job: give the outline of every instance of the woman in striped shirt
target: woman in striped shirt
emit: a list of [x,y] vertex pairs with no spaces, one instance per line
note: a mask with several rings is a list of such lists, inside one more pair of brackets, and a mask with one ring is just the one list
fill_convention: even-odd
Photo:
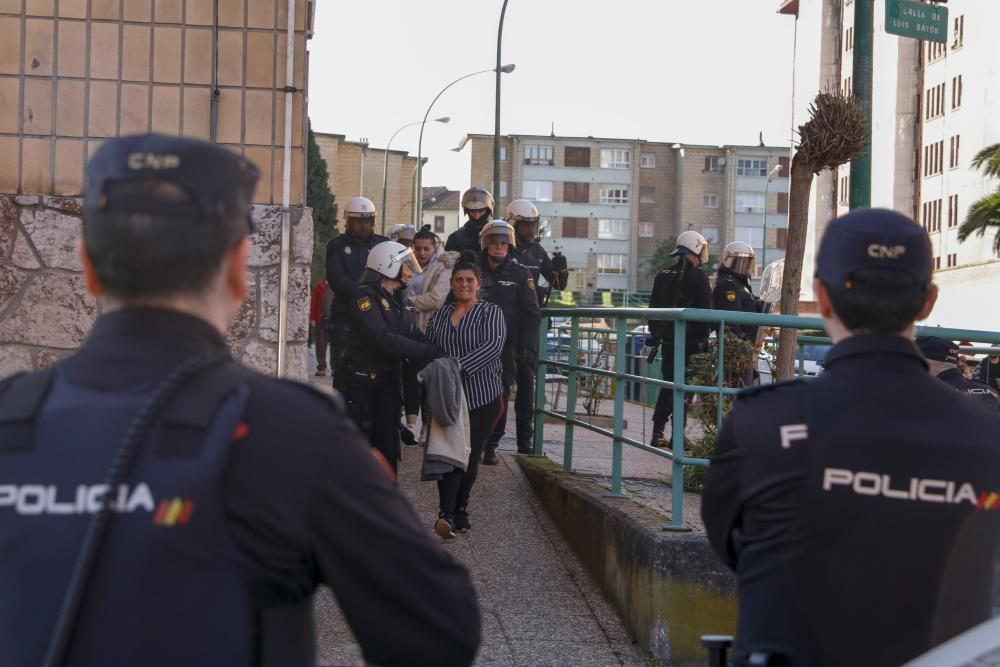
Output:
[[447,303],[434,312],[427,325],[426,336],[434,344],[459,361],[462,371],[463,386],[469,411],[471,453],[466,471],[454,469],[438,481],[440,512],[434,531],[444,539],[455,537],[455,531],[463,532],[471,529],[467,507],[472,487],[476,479],[481,455],[493,429],[504,408],[502,398],[502,352],[507,333],[502,312],[498,306],[478,299],[481,277],[480,269],[473,263],[463,260],[455,263],[450,282],[455,303]]

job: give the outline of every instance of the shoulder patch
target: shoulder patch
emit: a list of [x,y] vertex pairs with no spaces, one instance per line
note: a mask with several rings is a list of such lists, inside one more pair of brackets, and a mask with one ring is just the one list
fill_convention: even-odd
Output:
[[731,302],[735,302],[737,297],[736,292],[731,290],[725,292],[725,297],[727,301]]
[[371,302],[369,297],[365,296],[357,300],[357,305],[360,311],[365,312],[369,311],[371,308]]

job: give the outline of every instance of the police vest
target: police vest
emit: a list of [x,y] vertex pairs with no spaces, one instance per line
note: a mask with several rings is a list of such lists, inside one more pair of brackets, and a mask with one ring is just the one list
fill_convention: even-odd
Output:
[[88,525],[106,497],[113,498],[113,517],[83,601],[64,665],[313,665],[311,599],[280,602],[264,571],[229,537],[222,488],[230,444],[237,436],[249,390],[244,372],[231,365],[212,370],[194,381],[163,413],[148,442],[140,444],[125,484],[110,490],[104,483],[110,463],[132,421],[156,387],[109,393],[73,384],[60,371],[38,373],[17,379],[0,405],[0,607],[0,664],[9,667],[33,667],[42,663]]

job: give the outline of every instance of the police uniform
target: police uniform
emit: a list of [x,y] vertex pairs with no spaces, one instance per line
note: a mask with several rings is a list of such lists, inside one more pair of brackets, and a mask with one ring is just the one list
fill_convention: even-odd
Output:
[[[488,256],[484,253],[480,261],[483,274],[480,297],[498,305],[503,312],[507,333],[503,357],[504,407],[508,404],[511,385],[517,380],[520,388],[522,382],[534,384],[534,373],[537,362],[540,313],[534,281],[529,271],[520,265],[509,255],[495,270],[490,268]],[[534,392],[523,392],[519,390],[515,403],[517,443],[519,451],[525,452],[529,450],[533,432]],[[486,449],[488,455],[492,456],[506,430],[506,409],[498,421]]]
[[350,308],[351,330],[337,374],[337,388],[343,395],[349,413],[377,450],[381,452],[393,469],[397,468],[400,450],[399,420],[401,407],[401,366],[404,359],[415,362],[428,361],[441,356],[441,352],[427,341],[407,312],[401,298],[401,290],[392,295],[375,282],[357,287],[351,297]]
[[339,359],[350,335],[351,307],[351,299],[358,286],[358,282],[364,270],[369,252],[376,245],[388,239],[375,233],[364,239],[359,239],[344,233],[328,241],[326,253],[326,275],[327,281],[334,295],[330,316],[330,330],[329,343],[332,349],[330,356],[335,376]]
[[[691,308],[710,309],[712,305],[712,294],[708,278],[700,266],[696,266],[681,255],[676,263],[660,272],[655,278],[649,304],[649,308]],[[648,325],[651,338],[661,344],[661,377],[665,380],[672,381],[674,377],[674,322],[666,320],[649,320]],[[673,389],[661,388],[654,408],[653,421],[654,439],[657,434],[662,434],[667,420],[671,417],[673,409]],[[689,357],[705,347],[711,328],[708,323],[686,323],[685,356]]]
[[[0,594],[0,664],[9,667],[42,665],[87,530],[99,509],[110,503],[110,522],[72,628],[62,665],[315,665],[313,595],[320,583],[331,586],[370,664],[471,664],[478,644],[478,606],[467,572],[437,547],[336,400],[298,383],[266,377],[228,361],[228,345],[218,329],[199,317],[176,310],[127,306],[101,315],[81,350],[49,369],[0,381]],[[214,211],[216,190],[236,191],[234,174],[250,163],[227,151],[197,140],[151,135],[108,140],[89,164],[84,230],[103,223],[93,212],[96,198],[107,198],[116,209],[115,196],[100,194],[107,182],[149,179],[173,184]],[[105,486],[112,463],[139,413],[152,417],[147,437],[138,440],[120,485]],[[163,380],[195,361],[206,369],[167,390]],[[157,171],[125,168],[126,161],[143,154],[159,157]],[[145,200],[143,206],[162,215],[177,203]],[[218,224],[218,218],[195,219],[178,215],[175,224]],[[240,202],[244,215],[254,183],[251,178]],[[153,410],[151,397],[174,396]]]
[[445,251],[455,251],[461,253],[468,251],[479,257],[482,253],[480,242],[480,234],[484,226],[491,221],[492,216],[484,215],[477,220],[469,219],[457,230],[449,235],[445,245]]
[[953,342],[934,336],[921,336],[916,339],[916,343],[920,351],[926,359],[951,366],[935,374],[939,380],[961,392],[975,399],[992,410],[1000,409],[1000,394],[989,386],[977,380],[966,378],[958,367],[959,359],[959,346]]
[[557,272],[552,260],[543,246],[539,242],[523,243],[519,239],[517,247],[513,249],[512,256],[518,263],[529,271],[535,284],[537,299],[539,304],[545,303],[548,289],[541,287],[539,283],[540,277],[544,277],[551,289],[561,290],[565,288],[563,282],[565,274]]
[[[717,310],[723,310],[752,313],[759,312],[759,301],[753,294],[750,287],[748,275],[730,271],[724,267],[720,267],[716,283],[712,295],[713,308]],[[747,341],[752,345],[756,342],[757,332],[757,327],[752,325],[727,324],[726,329],[743,341]],[[745,387],[752,385],[754,368],[753,357],[742,373],[734,373],[732,377],[727,377],[727,385],[732,386],[740,385]]]
[[[815,379],[774,384],[741,392],[721,431],[702,494],[702,514],[711,546],[738,577],[739,617],[732,665],[746,665],[753,653],[769,654],[776,663],[787,667],[835,665],[899,665],[991,616],[994,557],[1000,525],[1000,449],[994,438],[1000,419],[928,374],[925,362],[911,340],[892,334],[855,334],[838,342],[826,356],[824,373]],[[926,290],[931,278],[930,248],[924,231],[910,220],[893,212],[859,210],[830,223],[817,258],[817,276],[826,283],[855,288],[855,268],[892,265],[913,275],[915,288]],[[876,256],[884,246],[897,255],[896,263],[865,256],[873,245]]]

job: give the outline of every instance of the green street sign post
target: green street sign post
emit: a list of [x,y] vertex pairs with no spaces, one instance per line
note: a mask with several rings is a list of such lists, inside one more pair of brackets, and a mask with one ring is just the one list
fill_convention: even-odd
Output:
[[946,43],[948,38],[948,12],[947,8],[922,3],[915,0],[886,0],[886,17],[885,28],[887,33],[910,38]]

